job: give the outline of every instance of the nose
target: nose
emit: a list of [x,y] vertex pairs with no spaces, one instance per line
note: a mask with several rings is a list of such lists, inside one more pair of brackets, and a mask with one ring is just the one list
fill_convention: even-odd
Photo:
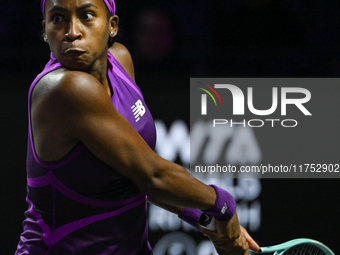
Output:
[[65,38],[68,41],[73,41],[81,38],[82,34],[81,33],[80,27],[79,20],[75,19],[72,19],[69,23],[69,27],[66,29]]

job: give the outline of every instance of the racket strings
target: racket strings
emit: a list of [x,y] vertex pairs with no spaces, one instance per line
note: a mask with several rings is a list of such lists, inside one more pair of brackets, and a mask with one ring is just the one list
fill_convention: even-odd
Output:
[[318,247],[312,244],[300,244],[302,245],[297,245],[290,248],[285,252],[284,251],[284,255],[326,255],[326,253],[324,252]]

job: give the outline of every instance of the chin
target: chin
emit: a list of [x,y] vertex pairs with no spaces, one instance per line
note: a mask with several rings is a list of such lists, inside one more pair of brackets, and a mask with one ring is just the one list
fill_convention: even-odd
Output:
[[61,56],[60,59],[57,58],[60,63],[65,67],[68,69],[73,70],[78,70],[80,71],[87,70],[89,67],[90,66],[85,56],[81,55],[64,55],[66,56]]
[[84,71],[89,69],[89,65],[88,64],[83,62],[84,61],[74,61],[70,62],[68,61],[61,64],[66,67],[68,69],[78,71]]

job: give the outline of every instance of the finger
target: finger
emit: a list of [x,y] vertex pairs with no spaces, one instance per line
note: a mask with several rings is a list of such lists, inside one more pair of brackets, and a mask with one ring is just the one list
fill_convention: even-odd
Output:
[[230,254],[241,255],[249,255],[249,247],[245,237],[242,233],[241,236],[236,240],[235,241],[233,246],[229,251],[228,255]]
[[221,242],[221,240],[213,241],[213,243],[215,247],[219,254],[236,255],[248,255],[249,253],[249,246],[244,235],[242,233],[241,235],[238,239],[231,241],[230,240],[226,242]]
[[245,235],[244,234],[244,233],[241,234],[242,238],[242,246],[244,253],[244,255],[249,255],[249,243],[248,243]]
[[257,252],[260,252],[261,250],[260,246],[259,246],[249,234],[246,229],[245,230],[242,226],[241,229],[241,230],[246,239],[247,243],[248,241],[249,247],[250,249]]
[[236,240],[235,245],[235,246],[237,249],[238,254],[247,255],[249,254],[249,246],[245,237],[243,233],[241,233],[240,237]]

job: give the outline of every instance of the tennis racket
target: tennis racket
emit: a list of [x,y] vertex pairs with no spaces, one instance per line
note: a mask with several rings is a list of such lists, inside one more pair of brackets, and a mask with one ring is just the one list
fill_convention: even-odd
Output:
[[[273,253],[273,255],[335,255],[329,248],[322,243],[318,241],[306,238],[301,238],[297,239],[294,239],[281,244],[265,247],[261,247],[262,252],[260,253]],[[255,254],[260,254],[253,251],[250,253]]]
[[[318,241],[312,239],[306,238],[301,238],[297,239],[294,239],[281,244],[265,247],[261,247],[262,253],[273,253],[273,255],[335,255],[329,248],[322,243]],[[216,230],[214,217],[205,213],[202,213],[199,219],[199,224],[203,227],[212,231]],[[252,254],[260,254],[255,252],[251,251]]]

